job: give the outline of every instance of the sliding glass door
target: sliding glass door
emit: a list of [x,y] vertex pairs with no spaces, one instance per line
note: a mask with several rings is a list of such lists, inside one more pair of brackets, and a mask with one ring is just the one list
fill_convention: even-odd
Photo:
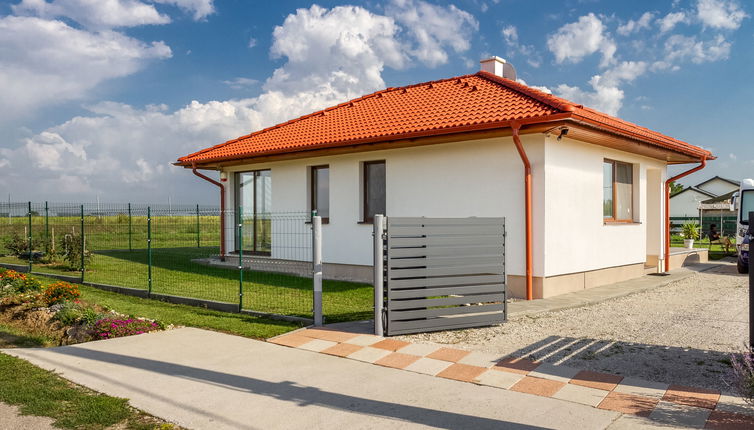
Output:
[[[258,171],[242,172],[236,173],[236,206],[241,208],[243,228],[243,251],[265,255],[269,255],[271,251],[271,170],[256,170]],[[239,241],[237,236],[236,241],[236,250],[239,250]],[[236,225],[240,222],[237,218]]]

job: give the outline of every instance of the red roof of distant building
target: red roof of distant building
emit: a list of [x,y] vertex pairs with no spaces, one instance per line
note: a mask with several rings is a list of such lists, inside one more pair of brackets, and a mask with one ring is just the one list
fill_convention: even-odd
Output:
[[290,153],[316,149],[349,145],[508,127],[514,122],[536,123],[559,119],[574,119],[586,122],[597,128],[627,136],[663,148],[697,158],[713,158],[710,152],[682,141],[521,84],[486,72],[479,73],[380,91],[234,139],[180,158],[177,165],[202,164],[217,161],[238,160],[262,155]]

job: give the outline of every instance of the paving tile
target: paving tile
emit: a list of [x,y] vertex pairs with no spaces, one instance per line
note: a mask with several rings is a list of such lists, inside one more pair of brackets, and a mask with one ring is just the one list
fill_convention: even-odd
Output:
[[280,336],[273,339],[268,340],[268,342],[280,345],[291,347],[298,347],[312,340],[311,338],[303,336],[296,334],[287,334],[289,335]]
[[435,345],[417,343],[415,344],[410,344],[400,349],[396,352],[420,356],[424,357],[441,348]]
[[471,352],[458,349],[448,348],[441,348],[436,351],[428,355],[429,358],[446,361],[453,362],[457,362],[466,356]]
[[373,363],[375,364],[391,368],[403,369],[418,360],[420,357],[412,355],[393,352],[378,360]]
[[342,357],[346,357],[365,347],[362,346],[349,344],[347,343],[340,343],[321,351],[322,353]]
[[407,366],[405,370],[426,374],[434,376],[444,370],[452,364],[450,362],[432,359],[430,358],[422,357],[413,363]]
[[571,384],[566,384],[551,397],[596,407],[599,405],[609,393],[608,391],[587,387]]
[[591,371],[580,371],[574,376],[570,382],[572,384],[610,391],[614,389],[622,380],[623,378],[620,376],[610,374]]
[[316,352],[320,352],[324,350],[339,344],[336,342],[319,339],[310,339],[310,341],[299,346],[298,348]]
[[487,370],[477,377],[476,382],[480,384],[485,385],[506,389],[509,389],[525,377],[525,375],[511,372],[503,372],[491,369]]
[[527,374],[538,367],[540,363],[532,361],[527,359],[511,357],[507,357],[496,364],[492,367],[493,369],[522,374],[526,375]]
[[312,338],[330,341],[339,342],[343,342],[356,337],[360,335],[353,333],[342,332],[333,330],[319,329],[308,329],[301,332],[300,331],[301,335]]
[[353,353],[347,356],[347,358],[365,362],[373,363],[378,360],[390,354],[391,352],[387,350],[383,349],[379,349],[370,347],[365,347],[360,350]]
[[709,409],[715,409],[717,402],[720,397],[720,392],[718,391],[693,387],[674,385],[670,385],[662,399],[671,402],[691,406],[701,407]]
[[384,339],[384,338],[378,336],[370,335],[359,335],[344,342],[346,343],[356,345],[365,346],[369,346],[380,341]]
[[536,369],[529,373],[529,376],[554,380],[566,383],[568,383],[580,370],[565,366],[553,365],[549,363],[541,363]]
[[683,405],[673,403],[664,401],[659,401],[657,405],[648,417],[655,422],[677,426],[696,428],[703,428],[711,412],[709,409]]
[[437,374],[437,376],[445,378],[467,382],[472,382],[487,369],[486,368],[462,364],[454,363],[443,371]]
[[663,397],[670,384],[667,384],[634,378],[626,377],[614,388],[614,391],[622,393],[657,398],[659,399]]
[[711,411],[710,415],[705,426],[706,429],[719,430],[751,430],[754,426],[754,416],[734,413],[732,412],[720,411],[714,410],[716,411]]
[[560,390],[566,384],[562,382],[551,380],[526,376],[510,388],[513,391],[521,392],[531,394],[548,397],[552,396]]
[[715,410],[750,415],[754,415],[754,405],[747,404],[739,395],[727,394],[725,393],[720,396]]
[[629,394],[610,392],[598,406],[601,409],[611,410],[623,413],[632,414],[644,417],[648,417],[654,409],[658,402],[658,399],[649,397],[638,396]]
[[473,351],[457,362],[463,364],[473,365],[475,366],[489,368],[493,366],[500,360],[500,356],[497,354],[482,353],[482,352]]
[[371,347],[376,348],[382,349],[390,351],[396,351],[406,346],[410,345],[410,343],[394,339],[383,339],[383,340],[371,345]]

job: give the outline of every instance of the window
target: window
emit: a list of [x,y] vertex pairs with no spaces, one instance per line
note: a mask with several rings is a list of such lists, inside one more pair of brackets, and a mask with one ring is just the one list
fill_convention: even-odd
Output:
[[740,208],[740,223],[743,224],[748,225],[748,217],[749,212],[754,211],[754,190],[745,190],[741,193]]
[[633,165],[611,160],[605,160],[603,166],[603,217],[605,221],[629,222],[633,221]]
[[375,214],[385,214],[386,208],[385,161],[373,161],[364,163],[363,176],[363,200],[363,222],[372,222]]
[[310,193],[311,198],[310,205],[312,211],[317,211],[317,215],[321,217],[323,222],[329,222],[329,166],[311,166]]
[[236,233],[236,251],[240,250],[238,244],[242,241],[244,251],[256,254],[267,255],[271,252],[271,216],[270,218],[272,200],[271,191],[271,170],[258,170],[257,171],[241,172],[235,174],[235,206],[234,210],[236,225],[243,222],[243,237],[239,238]]

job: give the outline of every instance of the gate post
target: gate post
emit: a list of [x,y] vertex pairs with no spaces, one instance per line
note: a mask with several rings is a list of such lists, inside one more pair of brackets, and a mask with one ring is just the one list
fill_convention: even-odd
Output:
[[374,294],[374,334],[378,336],[383,336],[383,324],[382,317],[384,301],[383,294],[384,258],[383,232],[384,234],[384,215],[375,215],[373,220],[374,254],[374,270],[373,274]]
[[313,265],[313,306],[314,326],[323,326],[322,280],[322,225],[320,216],[312,216],[312,239],[313,251],[312,255]]

